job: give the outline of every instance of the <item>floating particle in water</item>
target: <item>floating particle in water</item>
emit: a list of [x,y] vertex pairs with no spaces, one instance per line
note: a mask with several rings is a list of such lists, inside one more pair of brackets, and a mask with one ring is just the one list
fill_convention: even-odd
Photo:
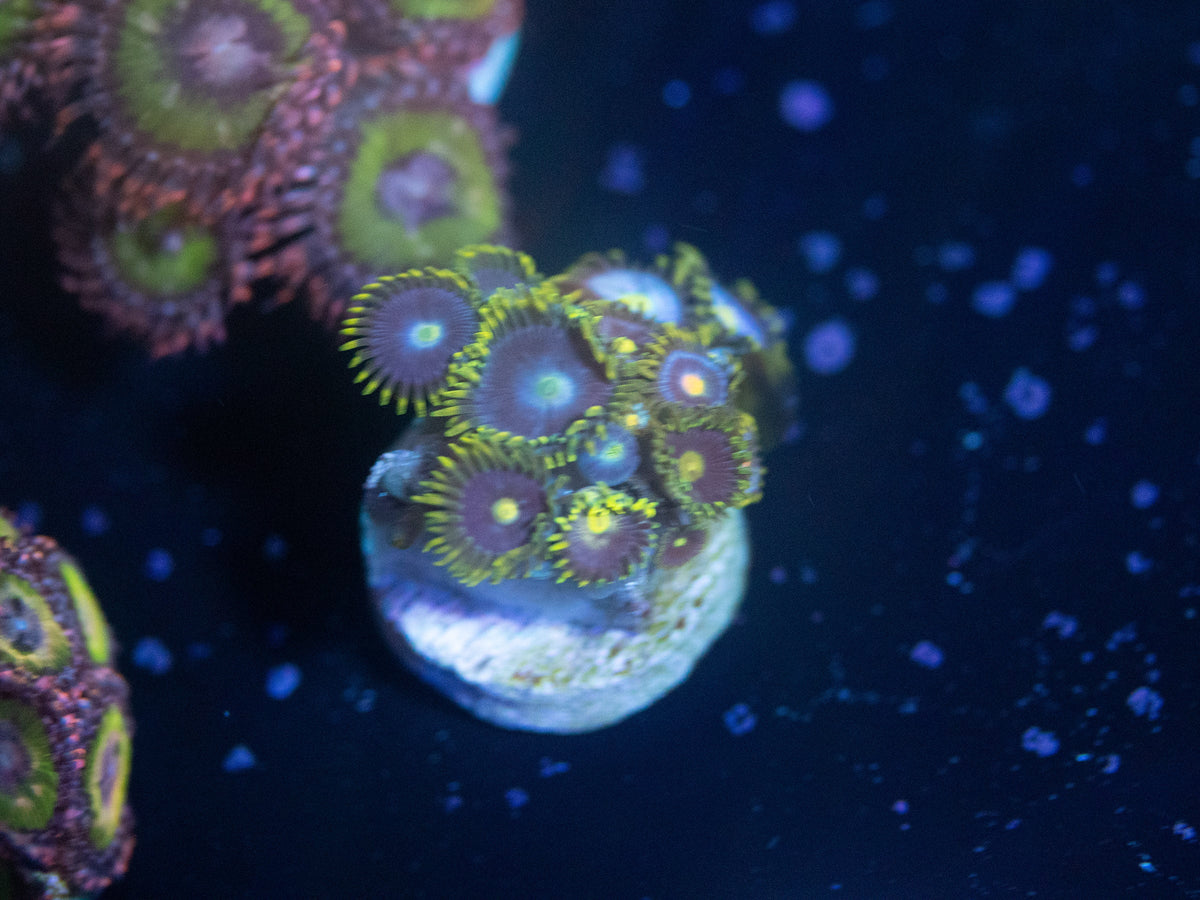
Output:
[[353,704],[353,708],[360,713],[367,713],[373,711],[375,704],[377,695],[375,690],[370,688],[365,688],[358,695]]
[[82,511],[80,519],[81,528],[85,534],[92,537],[101,536],[111,529],[111,521],[106,512],[98,506],[89,506]]
[[1138,282],[1124,281],[1119,286],[1117,290],[1117,299],[1120,306],[1127,311],[1140,311],[1145,305],[1146,299],[1144,290]]
[[275,700],[284,700],[291,696],[298,687],[301,681],[301,671],[296,664],[288,662],[274,666],[268,671],[266,679],[266,693]]
[[1093,275],[1097,286],[1104,288],[1112,287],[1116,282],[1119,274],[1119,270],[1117,264],[1111,261],[1103,261],[1097,265]]
[[1103,774],[1113,774],[1119,770],[1121,759],[1119,754],[1109,754],[1105,759],[1105,764],[1101,770]]
[[1172,833],[1178,836],[1183,840],[1187,842],[1195,842],[1197,838],[1196,828],[1181,820],[1174,823]]
[[160,548],[156,548],[149,551],[144,564],[144,573],[149,580],[162,583],[169,579],[174,570],[174,562],[172,554],[167,550]]
[[571,767],[569,762],[563,761],[555,761],[548,757],[542,757],[539,761],[539,776],[543,778],[548,778],[567,773]]
[[254,753],[244,744],[237,744],[229,751],[223,761],[222,766],[223,771],[230,773],[245,771],[253,768],[258,764]]
[[155,675],[163,675],[173,667],[173,655],[163,641],[156,637],[148,636],[143,638],[134,646],[132,658],[135,666],[146,670]]
[[687,82],[680,79],[673,79],[664,86],[662,93],[663,102],[672,109],[681,109],[689,103],[691,98],[691,89]]
[[1010,275],[1010,281],[1015,288],[1020,291],[1030,291],[1039,288],[1044,282],[1053,266],[1053,257],[1048,250],[1038,247],[1026,247],[1019,251],[1013,263]]
[[278,562],[283,560],[287,555],[289,549],[286,539],[277,534],[271,534],[266,537],[263,544],[263,558],[271,562]]
[[751,13],[750,22],[751,29],[757,34],[764,36],[778,35],[787,31],[793,26],[797,18],[797,11],[794,3],[789,0],[767,0],[754,8]]
[[1060,639],[1067,639],[1076,633],[1078,625],[1076,618],[1058,611],[1052,611],[1045,616],[1041,627],[1045,630],[1055,631]]
[[989,404],[980,387],[977,383],[968,381],[959,386],[958,396],[967,411],[973,415],[980,416],[986,414],[989,408]]
[[822,375],[832,375],[843,371],[854,358],[856,341],[854,333],[847,322],[841,319],[831,319],[814,326],[805,337],[803,347],[806,364],[812,372]]
[[1068,331],[1067,340],[1067,347],[1074,352],[1083,352],[1092,346],[1099,337],[1099,329],[1093,325],[1088,324],[1074,326]]
[[1034,374],[1026,368],[1022,367],[1014,371],[1004,391],[1004,401],[1020,419],[1031,420],[1041,417],[1049,407],[1052,391],[1048,382],[1043,378]]
[[201,534],[201,543],[206,547],[212,548],[217,546],[223,541],[223,533],[219,528],[213,527],[206,527]]
[[906,815],[909,811],[909,805],[907,801],[902,799],[898,799],[891,805],[891,811],[899,815]]
[[937,249],[937,259],[939,267],[945,272],[955,272],[967,269],[974,265],[976,255],[973,247],[969,244],[959,241],[948,241],[942,243]]
[[824,87],[817,82],[809,80],[797,80],[786,83],[780,95],[779,108],[781,116],[786,124],[803,132],[809,133],[818,131],[830,121],[834,114],[834,102]]
[[1130,503],[1137,509],[1146,509],[1155,504],[1159,496],[1159,486],[1145,478],[1136,482],[1130,489]]
[[460,794],[456,793],[450,793],[441,798],[441,806],[444,813],[449,814],[455,812],[463,807],[464,801]]
[[1091,446],[1099,446],[1104,443],[1107,438],[1108,428],[1108,420],[1102,417],[1093,421],[1084,432],[1084,441]]
[[1136,575],[1143,574],[1149,571],[1153,568],[1153,560],[1141,553],[1140,551],[1134,550],[1127,554],[1125,560],[1125,566],[1129,574]]
[[506,791],[504,797],[509,809],[515,812],[528,804],[530,798],[528,793],[523,789],[519,787],[513,787]]
[[645,187],[645,172],[644,155],[642,149],[634,144],[624,142],[615,144],[608,150],[604,167],[599,176],[599,183],[601,187],[612,192],[628,196],[639,194]]
[[850,298],[858,302],[864,302],[873,298],[879,293],[879,278],[873,271],[863,268],[857,267],[847,270],[845,277],[845,285]]
[[978,285],[972,293],[971,306],[977,313],[992,318],[1000,318],[1009,314],[1015,304],[1016,293],[1011,284],[1005,281],[988,281]]
[[912,647],[909,656],[911,661],[927,669],[936,669],[940,667],[944,660],[943,650],[929,640],[921,640]]
[[746,703],[737,703],[723,714],[723,721],[727,729],[732,735],[739,736],[746,734],[753,730],[757,723],[757,716]]
[[1123,644],[1133,642],[1137,637],[1136,627],[1134,623],[1129,623],[1116,631],[1111,635],[1105,645],[1107,651],[1112,652],[1119,648]]
[[831,232],[818,230],[806,233],[799,238],[797,244],[797,250],[804,259],[810,271],[817,274],[821,274],[832,270],[840,261],[842,250],[841,240]]
[[779,585],[786,583],[787,579],[787,572],[785,567],[781,565],[775,565],[769,572],[768,577],[772,584]]
[[1163,706],[1163,700],[1160,694],[1145,686],[1140,686],[1130,693],[1126,700],[1126,704],[1136,717],[1144,716],[1150,721],[1157,721]]
[[1048,757],[1057,753],[1061,746],[1053,731],[1044,731],[1034,726],[1030,726],[1022,735],[1022,748],[1041,757]]

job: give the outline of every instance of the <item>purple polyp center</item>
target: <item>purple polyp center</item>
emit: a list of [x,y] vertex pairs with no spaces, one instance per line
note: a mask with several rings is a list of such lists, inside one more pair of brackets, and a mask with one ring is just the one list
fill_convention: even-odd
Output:
[[429,221],[456,213],[454,194],[456,173],[453,167],[441,157],[424,151],[417,151],[395,161],[381,172],[376,184],[377,204],[383,215],[401,223],[410,234],[418,231]]
[[167,25],[165,46],[176,47],[176,61],[180,82],[222,103],[237,104],[245,102],[247,95],[270,87],[277,79],[276,59],[284,50],[283,36],[271,18],[248,3],[226,2],[188,4],[178,19]]
[[120,742],[115,736],[110,736],[102,749],[99,773],[99,789],[104,804],[108,805],[115,787],[120,766],[121,753]]
[[31,610],[19,596],[13,595],[6,597],[0,597],[0,633],[17,652],[29,653],[37,649],[42,643],[42,632],[41,623],[35,611]]
[[0,793],[10,795],[20,787],[30,773],[31,763],[29,754],[21,735],[11,721],[0,721]]

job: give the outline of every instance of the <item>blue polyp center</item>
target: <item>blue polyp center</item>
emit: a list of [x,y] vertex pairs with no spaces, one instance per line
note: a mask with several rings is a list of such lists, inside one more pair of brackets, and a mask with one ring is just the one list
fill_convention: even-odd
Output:
[[432,320],[414,322],[408,331],[408,344],[415,349],[422,350],[427,350],[435,348],[442,343],[445,332],[444,326],[440,321]]
[[543,409],[553,409],[560,408],[568,404],[573,400],[575,393],[575,386],[573,380],[560,371],[550,371],[535,375],[530,396],[533,404]]
[[615,440],[610,440],[600,446],[596,454],[597,459],[602,462],[611,464],[623,461],[627,455],[625,443]]
[[17,597],[12,597],[0,605],[0,633],[18,652],[28,653],[36,649],[41,643],[41,631],[35,618],[31,618],[25,604]]
[[26,780],[30,770],[30,755],[19,732],[11,721],[0,721],[0,791],[10,795]]

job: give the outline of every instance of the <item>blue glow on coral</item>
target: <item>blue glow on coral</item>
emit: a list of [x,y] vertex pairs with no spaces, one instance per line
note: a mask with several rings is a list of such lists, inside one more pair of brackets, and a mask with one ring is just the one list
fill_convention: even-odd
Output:
[[469,95],[472,101],[485,105],[493,105],[498,101],[508,83],[512,69],[520,44],[520,30],[516,30],[493,41],[484,56],[469,68],[467,75]]

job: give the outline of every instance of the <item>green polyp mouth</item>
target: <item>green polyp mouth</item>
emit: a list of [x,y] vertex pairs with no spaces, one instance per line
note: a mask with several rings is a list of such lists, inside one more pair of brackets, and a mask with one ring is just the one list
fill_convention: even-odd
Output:
[[92,819],[89,835],[94,846],[102,850],[111,844],[117,833],[126,798],[131,759],[131,740],[126,720],[119,707],[111,705],[104,713],[95,739],[89,751],[85,779]]
[[[204,0],[132,0],[125,11],[114,59],[117,90],[126,112],[140,130],[155,141],[202,153],[244,149],[252,143],[279,93],[284,87],[285,73],[311,34],[311,22],[285,0],[241,0],[214,5],[207,25],[185,29],[190,37],[183,40],[173,26],[196,10],[204,11]],[[185,73],[185,60],[196,61],[202,48],[215,66],[223,59],[248,66],[245,83],[233,78],[207,94],[200,80]],[[253,22],[246,30],[259,29],[258,40],[270,37],[270,48],[257,47],[240,32],[238,22]],[[247,53],[256,56],[253,65],[247,63]]]
[[411,330],[411,342],[416,348],[424,350],[436,347],[440,344],[444,336],[444,328],[441,323],[432,321],[418,322]]
[[119,228],[109,237],[110,249],[117,268],[124,279],[133,287],[151,295],[166,297],[182,294],[197,288],[210,278],[219,254],[216,237],[210,230],[195,224],[181,224],[181,210],[176,206],[171,206],[157,211],[132,227]]
[[52,815],[57,797],[59,778],[55,770],[46,730],[36,711],[17,700],[0,700],[0,822],[8,829],[23,831],[37,830],[45,827]]
[[559,372],[548,372],[539,376],[534,383],[533,395],[537,404],[545,407],[558,408],[563,406],[573,398],[574,391],[572,389],[573,383],[571,379]]
[[29,581],[10,573],[0,572],[0,662],[34,673],[57,672],[70,662],[71,650],[67,637],[46,600]]
[[[483,242],[499,229],[501,216],[500,199],[492,172],[478,134],[463,116],[441,111],[402,111],[384,113],[360,124],[361,142],[349,169],[337,222],[345,252],[356,262],[377,271],[397,271],[414,264],[449,259],[458,247]],[[388,213],[379,202],[380,180],[418,155],[436,158],[453,178],[432,200],[441,214],[418,216],[416,226]]]
[[403,17],[411,19],[441,19],[465,21],[482,19],[491,12],[497,0],[392,0],[391,6]]

